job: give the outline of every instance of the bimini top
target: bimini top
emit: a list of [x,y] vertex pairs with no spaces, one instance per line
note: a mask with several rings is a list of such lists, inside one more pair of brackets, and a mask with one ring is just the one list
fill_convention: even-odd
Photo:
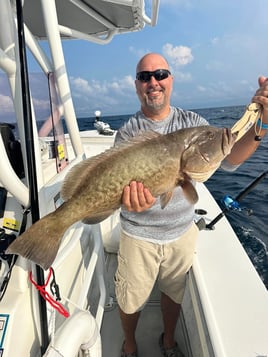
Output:
[[[147,24],[152,26],[156,25],[159,5],[159,0],[146,1],[146,11],[150,11],[151,17],[147,16],[145,12],[145,0],[55,0],[60,34],[64,38],[72,38],[89,40],[94,42],[101,43],[109,42],[115,34],[141,30]],[[23,5],[24,21],[27,26],[33,35],[40,39],[46,39],[46,34],[42,11],[50,11],[54,5],[54,1],[46,0],[25,0]]]

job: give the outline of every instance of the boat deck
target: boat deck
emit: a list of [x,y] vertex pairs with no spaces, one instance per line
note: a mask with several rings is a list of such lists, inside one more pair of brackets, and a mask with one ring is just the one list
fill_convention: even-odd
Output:
[[[160,308],[160,293],[156,285],[146,306],[141,314],[137,329],[136,337],[138,348],[139,357],[162,357],[159,347],[158,342],[159,337],[163,330],[163,327]],[[124,337],[123,331],[121,325],[114,289],[113,278],[117,265],[117,254],[108,253],[106,256],[106,262],[108,270],[108,280],[110,283],[110,295],[113,299],[113,305],[105,310],[101,332],[102,338],[102,349],[103,357],[120,357],[120,352]],[[186,357],[192,356],[189,345],[187,342],[187,335],[185,326],[183,322],[183,316],[181,316],[176,329],[176,339],[181,349]]]

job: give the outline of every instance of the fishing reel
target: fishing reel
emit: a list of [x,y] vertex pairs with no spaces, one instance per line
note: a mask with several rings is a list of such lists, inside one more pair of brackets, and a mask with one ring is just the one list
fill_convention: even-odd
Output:
[[241,208],[240,204],[239,203],[256,185],[263,180],[268,172],[268,171],[265,171],[259,176],[241,192],[237,195],[235,199],[228,195],[225,195],[221,201],[224,207],[222,211],[208,224],[207,223],[205,229],[210,230],[211,230],[215,229],[214,225],[224,216],[227,211],[232,210],[237,210],[239,211],[246,210],[248,215],[252,215],[253,211],[252,209],[245,208]]
[[241,212],[242,211],[246,211],[246,214],[249,216],[253,214],[253,210],[245,207],[241,207],[238,201],[234,199],[230,196],[228,195],[226,195],[222,198],[221,203],[224,207],[224,209],[228,210],[229,211],[237,211]]

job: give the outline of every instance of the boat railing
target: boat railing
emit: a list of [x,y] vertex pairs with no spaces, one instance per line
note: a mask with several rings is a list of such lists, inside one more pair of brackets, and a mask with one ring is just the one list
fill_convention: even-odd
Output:
[[109,302],[108,289],[108,281],[104,257],[104,251],[100,225],[96,223],[96,225],[91,226],[92,230],[93,245],[94,245],[89,265],[88,266],[84,284],[79,296],[78,303],[79,306],[83,306],[84,301],[86,300],[87,296],[93,277],[94,271],[96,275],[97,285],[99,289],[100,295],[99,301],[96,314],[96,321],[100,330],[103,315],[105,307]]
[[104,255],[104,250],[100,226],[99,224],[90,226],[84,224],[78,223],[71,235],[71,238],[68,238],[68,242],[59,252],[53,265],[53,269],[57,272],[57,269],[61,267],[68,256],[70,257],[75,246],[81,239],[84,234],[90,237],[90,255],[89,260],[84,269],[83,276],[83,282],[78,295],[74,302],[76,309],[84,310],[88,308],[88,296],[93,279],[94,277],[94,283],[99,293],[98,302],[96,305],[94,315],[100,330],[105,306],[109,301],[108,291],[108,282],[106,269]]

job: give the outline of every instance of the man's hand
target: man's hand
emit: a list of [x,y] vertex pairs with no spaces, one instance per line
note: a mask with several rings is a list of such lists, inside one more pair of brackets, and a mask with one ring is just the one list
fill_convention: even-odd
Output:
[[122,198],[122,203],[126,208],[130,212],[134,211],[136,212],[140,212],[144,211],[149,208],[155,203],[156,199],[150,192],[147,188],[145,188],[141,182],[132,181],[130,184],[124,187]]
[[258,80],[259,84],[259,88],[252,99],[252,101],[258,103],[262,105],[263,109],[263,122],[267,124],[268,124],[268,78],[261,76]]

